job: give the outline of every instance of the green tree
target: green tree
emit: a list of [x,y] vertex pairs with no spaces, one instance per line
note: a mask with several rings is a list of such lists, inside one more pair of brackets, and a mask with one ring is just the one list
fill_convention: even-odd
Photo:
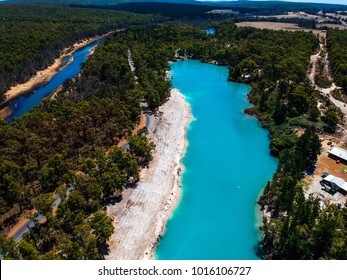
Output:
[[80,191],[76,190],[73,190],[68,197],[67,202],[67,207],[69,207],[69,209],[73,211],[78,210],[84,210],[86,206],[86,202],[83,196]]
[[95,260],[100,259],[100,257],[97,245],[97,237],[93,234],[90,234],[86,243],[87,246],[86,251],[86,259],[91,260]]
[[335,132],[337,125],[338,121],[338,117],[335,111],[330,110],[330,111],[327,112],[325,116],[322,117],[322,119],[326,124],[326,130],[329,132]]
[[16,254],[15,249],[16,244],[13,238],[9,238],[2,234],[0,234],[0,253],[5,259],[9,259],[16,258]]
[[102,244],[107,241],[110,236],[114,233],[114,228],[111,220],[107,215],[102,212],[99,211],[95,213],[91,220],[90,224],[92,228],[94,231],[95,236],[97,237],[97,241],[98,245]]
[[309,119],[312,121],[317,121],[318,117],[320,116],[320,112],[318,108],[316,107],[311,107],[308,111]]
[[114,195],[115,193],[118,194],[126,185],[126,176],[120,172],[120,171],[117,165],[113,163],[112,163],[107,167],[106,171],[102,173],[101,178],[101,183],[105,197],[109,197]]
[[315,134],[314,129],[310,128],[307,128],[304,133],[299,139],[296,150],[298,154],[298,158],[301,158],[302,163],[304,168],[316,161],[321,149],[321,144],[319,140],[319,137]]
[[151,142],[149,144],[146,137],[145,136],[141,136],[135,135],[137,136],[133,136],[129,137],[128,141],[129,145],[129,150],[132,155],[137,159],[140,165],[147,165],[152,159],[151,151],[155,148],[155,144]]
[[52,205],[55,200],[55,199],[52,193],[46,193],[44,194],[40,194],[37,199],[36,205],[38,210],[40,211],[44,214],[50,213],[52,210]]
[[286,105],[279,102],[278,103],[275,110],[273,117],[276,125],[280,125],[280,124],[284,123],[284,122],[286,118],[287,111],[287,107]]
[[82,260],[86,259],[85,253],[82,246],[77,242],[75,241],[71,241],[65,245],[64,248],[64,254],[66,259],[71,260]]
[[39,257],[39,253],[35,247],[35,246],[23,239],[18,245],[18,251],[22,259],[27,260],[36,260],[40,259]]
[[308,110],[309,106],[309,98],[307,94],[305,93],[305,89],[301,86],[297,86],[293,92],[289,94],[288,98],[289,100],[288,107],[290,108],[291,112],[294,112],[294,108],[296,113],[295,112],[292,116],[294,117],[299,114],[305,113]]
[[1,196],[11,208],[13,204],[20,201],[23,195],[21,186],[22,182],[22,174],[19,166],[15,162],[11,161],[4,160],[0,162],[0,192]]
[[43,191],[47,192],[51,192],[55,190],[58,186],[61,179],[61,178],[53,167],[48,167],[48,165],[46,165],[41,169],[40,174],[40,183],[42,187]]

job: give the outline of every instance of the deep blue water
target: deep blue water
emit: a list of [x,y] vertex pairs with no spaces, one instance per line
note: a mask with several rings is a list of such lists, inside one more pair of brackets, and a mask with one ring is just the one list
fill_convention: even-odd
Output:
[[[7,117],[7,121],[11,122],[14,117],[19,117],[28,112],[34,106],[39,104],[42,99],[48,96],[66,81],[64,80],[71,79],[77,75],[81,70],[81,63],[85,62],[89,53],[91,49],[102,41],[102,38],[73,53],[73,61],[66,66],[51,79],[47,84],[40,86],[34,91],[30,93],[20,96],[9,103],[9,107],[11,108],[12,114]],[[65,57],[63,61],[64,66],[68,60],[68,57]]]
[[254,118],[244,114],[243,110],[251,105],[247,101],[247,93],[251,90],[247,85],[227,82],[228,71],[227,67],[205,64],[195,60],[187,60],[170,64],[173,87],[178,88],[190,104],[195,119],[189,126],[187,137],[189,144],[183,160],[184,170],[182,177],[182,198],[172,217],[167,224],[167,230],[160,242],[156,252],[156,259],[257,259],[254,248],[259,240],[259,234],[256,207],[257,198],[266,183],[272,176],[277,166],[277,160],[270,156],[268,132],[260,127],[259,122]]

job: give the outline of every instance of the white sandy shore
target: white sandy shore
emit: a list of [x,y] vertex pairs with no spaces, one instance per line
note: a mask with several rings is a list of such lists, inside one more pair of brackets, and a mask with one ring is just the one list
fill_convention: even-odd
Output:
[[107,210],[108,214],[114,218],[115,234],[109,239],[110,252],[106,259],[152,259],[154,256],[154,249],[165,229],[166,222],[171,217],[172,212],[180,198],[180,172],[181,168],[180,161],[184,154],[186,146],[186,131],[191,119],[190,107],[178,90],[172,88],[170,99],[159,109],[162,113],[158,118],[149,139],[155,143],[156,147],[149,167],[141,171],[140,180],[136,188],[132,190],[127,189],[123,193],[123,201],[114,205],[110,205]]

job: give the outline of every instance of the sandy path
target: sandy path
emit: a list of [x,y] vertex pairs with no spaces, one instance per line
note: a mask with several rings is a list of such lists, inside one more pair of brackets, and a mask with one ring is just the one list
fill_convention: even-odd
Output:
[[315,81],[314,80],[316,71],[317,63],[318,60],[321,54],[323,47],[323,45],[324,44],[320,43],[320,47],[318,53],[311,55],[310,60],[310,61],[312,65],[311,71],[309,73],[308,77],[312,84],[315,85]]
[[191,119],[191,115],[189,106],[182,95],[176,89],[172,89],[170,98],[160,109],[162,113],[158,118],[156,126],[150,135],[149,140],[154,142],[156,146],[149,168],[143,169],[140,175],[140,181],[136,188],[132,190],[125,190],[123,194],[123,202],[108,206],[107,211],[110,216],[115,217],[114,223],[116,230],[115,234],[109,239],[110,252],[106,259],[146,259],[153,258],[153,250],[157,244],[158,240],[164,231],[166,223],[179,199],[180,195],[180,180],[179,171],[181,167],[180,162],[185,150],[186,144],[186,130]]
[[[93,37],[74,44],[72,47],[66,48],[63,50],[60,57],[56,59],[52,65],[45,69],[36,73],[36,75],[31,78],[26,82],[11,87],[5,94],[5,100],[3,104],[25,93],[27,93],[33,90],[37,87],[48,82],[49,80],[61,70],[61,66],[64,58],[72,55],[72,53],[96,40],[106,37],[113,33],[122,30],[115,30],[117,31],[112,31],[102,35]],[[71,58],[69,61],[71,62]]]
[[14,226],[10,228],[7,234],[7,236],[12,237],[20,230],[25,226],[28,221],[30,221],[30,218],[29,220],[28,216],[33,215],[38,212],[37,211],[36,209],[33,209],[29,211],[26,211],[23,213],[21,215],[18,219],[18,221]]
[[[314,80],[316,72],[317,63],[320,58],[321,58],[321,54],[325,47],[321,42],[320,44],[320,48],[317,54],[312,55],[310,59],[312,66],[311,70],[308,74],[308,77],[310,80],[315,89],[319,91],[321,95],[328,97],[331,102],[337,107],[339,108],[344,115],[347,115],[347,106],[345,106],[345,103],[334,98],[330,93],[337,88],[338,88],[334,83],[328,88],[321,88],[316,85]],[[325,64],[325,68],[328,78],[331,77],[329,69],[329,65],[328,54],[326,54],[324,62]]]

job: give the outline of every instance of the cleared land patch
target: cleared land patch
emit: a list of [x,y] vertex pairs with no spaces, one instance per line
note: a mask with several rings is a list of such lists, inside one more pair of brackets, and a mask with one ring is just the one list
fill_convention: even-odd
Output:
[[337,28],[341,30],[346,30],[347,28],[347,26],[345,26],[338,24],[322,23],[320,23],[316,25],[318,29],[319,28],[324,27],[333,28]]
[[339,18],[346,20],[347,19],[347,15],[343,15],[339,14],[336,15],[335,13],[327,13],[326,15],[330,17],[334,17]]
[[252,27],[262,29],[280,30],[291,31],[299,31],[312,32],[315,34],[319,34],[321,38],[322,37],[326,37],[326,33],[320,30],[308,29],[299,27],[297,24],[290,23],[274,22],[262,21],[259,21],[255,22],[242,22],[236,23],[237,26],[242,27]]
[[[322,179],[321,175],[324,171],[330,174],[341,178],[347,181],[347,166],[342,163],[338,162],[334,159],[330,158],[328,152],[333,146],[327,144],[330,143],[335,146],[340,146],[340,142],[339,137],[328,136],[330,137],[322,142],[322,149],[321,154],[318,158],[317,163],[317,167],[314,174],[306,177],[308,180],[308,184],[304,188],[306,196],[313,195],[313,197],[320,198],[326,206],[331,203],[336,204],[345,205],[347,197],[342,194],[337,192],[333,195],[323,190],[322,185],[319,183]],[[318,135],[321,137],[325,137],[328,135]]]
[[290,12],[287,14],[276,15],[266,16],[260,16],[260,18],[276,18],[280,19],[289,18],[293,19],[294,18],[311,20],[314,19],[318,21],[319,22],[325,21],[327,19],[319,15],[316,15],[308,14],[304,12]]
[[242,27],[253,27],[263,29],[282,30],[287,30],[294,31],[302,29],[296,24],[291,23],[273,22],[262,21],[258,21],[256,22],[244,22],[236,23],[237,26]]

